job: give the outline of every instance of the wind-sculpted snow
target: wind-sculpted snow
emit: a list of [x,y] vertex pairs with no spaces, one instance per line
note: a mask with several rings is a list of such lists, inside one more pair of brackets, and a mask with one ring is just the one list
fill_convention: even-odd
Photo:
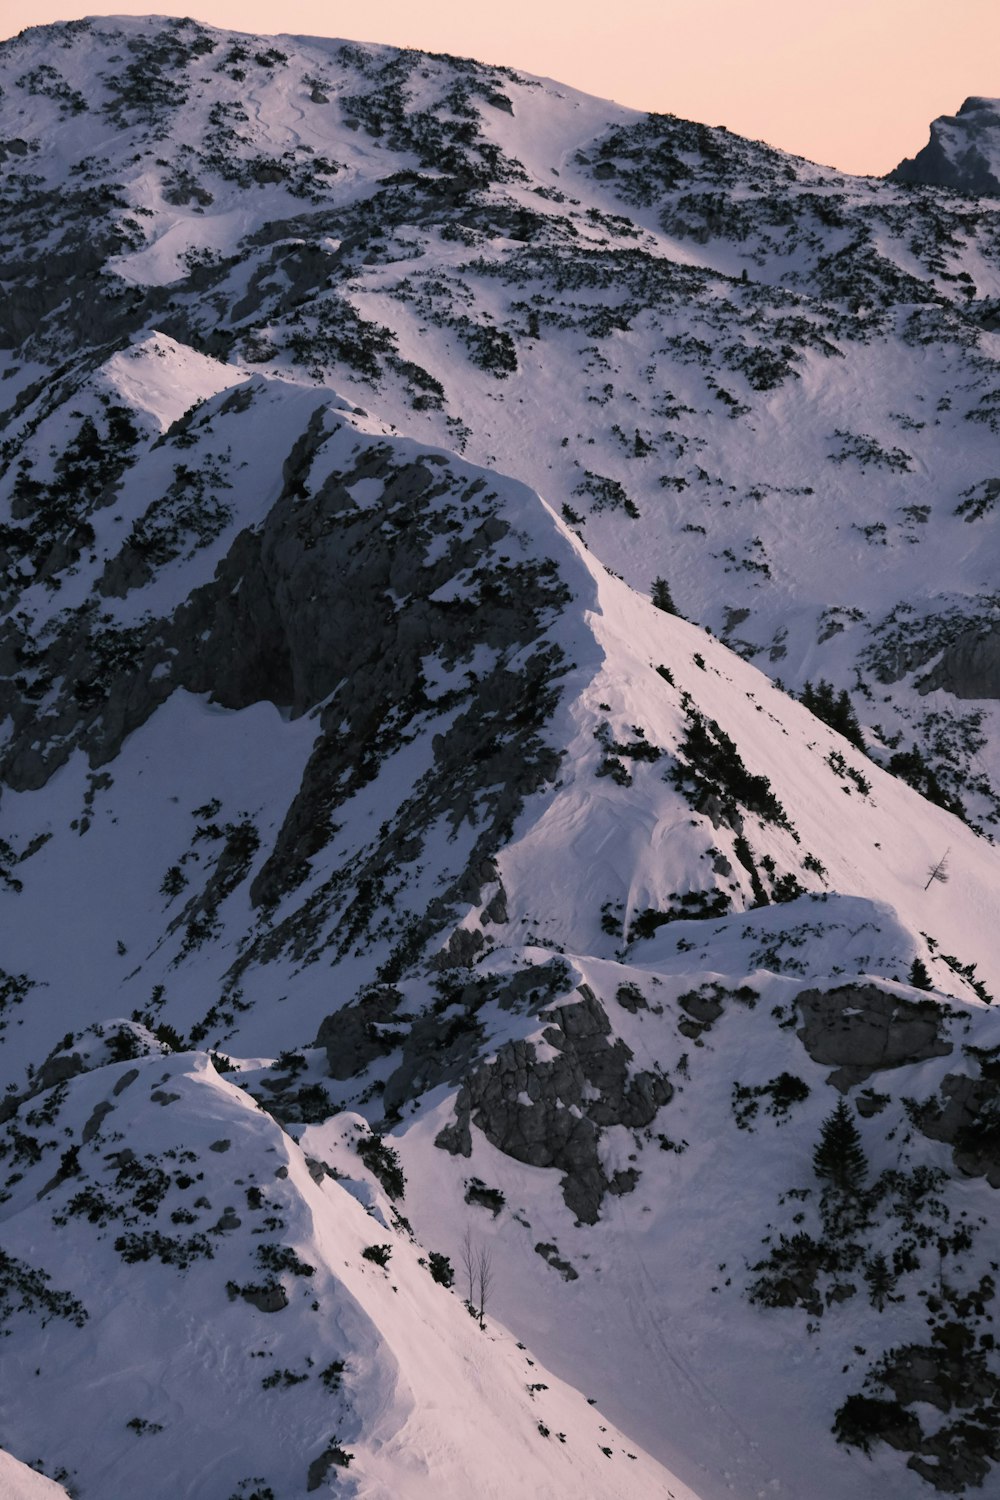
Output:
[[[41,1451],[76,1493],[221,1496],[288,1495],[332,1488],[346,1495],[465,1494],[482,1477],[488,1495],[530,1490],[550,1497],[597,1492],[624,1497],[667,1492],[671,1478],[628,1446],[580,1397],[542,1370],[497,1329],[485,1338],[453,1294],[431,1278],[398,1213],[370,1177],[353,1147],[369,1135],[360,1119],[310,1144],[323,1156],[307,1155],[261,1110],[218,1074],[205,1055],[141,1056],[149,1042],[127,1024],[108,1025],[88,1058],[90,1071],[34,1097],[31,1110],[6,1127],[0,1151],[21,1168],[0,1209],[4,1225],[5,1346],[2,1379],[7,1440],[22,1453]],[[37,1305],[22,1267],[41,1241],[63,1244],[64,1305]],[[44,1412],[48,1403],[74,1416],[53,1429]],[[383,1260],[365,1256],[374,1242],[385,1246]]]
[[994,208],[930,188],[850,178],[673,116],[642,116],[515,72],[431,54],[121,18],[39,29],[0,46],[0,146],[4,168],[0,488],[0,1027],[4,1444],[72,1490],[277,1500],[312,1489],[360,1495],[807,1495],[826,1500],[970,1492],[996,1483],[994,1287],[999,940],[995,919],[1000,772],[994,730],[997,234]]

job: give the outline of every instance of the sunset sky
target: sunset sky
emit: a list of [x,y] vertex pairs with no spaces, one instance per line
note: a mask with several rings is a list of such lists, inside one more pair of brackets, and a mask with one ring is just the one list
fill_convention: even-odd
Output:
[[[1000,5],[997,0],[866,0],[833,0],[820,7],[794,0],[661,0],[507,0],[486,6],[466,0],[382,0],[375,6],[351,6],[304,0],[192,0],[189,6],[129,0],[108,6],[117,14],[193,14],[202,21],[232,29],[345,37],[468,55],[544,75],[637,108],[669,112],[739,132],[844,170],[881,174],[925,145],[930,119],[956,110],[970,94],[1000,95]],[[94,5],[78,0],[0,0],[0,36],[11,36],[24,27],[94,13]]]

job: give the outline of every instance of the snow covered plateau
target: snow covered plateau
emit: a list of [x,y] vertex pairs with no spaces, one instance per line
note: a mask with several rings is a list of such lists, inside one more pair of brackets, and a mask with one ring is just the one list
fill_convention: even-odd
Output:
[[854,178],[673,115],[643,115],[515,71],[412,50],[217,31],[189,20],[109,18],[32,29],[0,45],[0,1487],[1,1500],[290,1500],[310,1492],[373,1500],[903,1500],[1000,1494],[1000,1257],[1000,721],[1000,103],[973,99],[889,180]]

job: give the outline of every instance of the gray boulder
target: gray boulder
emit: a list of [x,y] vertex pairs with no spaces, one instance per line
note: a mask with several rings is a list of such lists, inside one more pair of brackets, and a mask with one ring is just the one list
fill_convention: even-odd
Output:
[[953,1046],[941,1036],[949,1010],[932,1000],[909,1001],[871,984],[846,985],[832,991],[804,990],[794,1001],[803,1020],[797,1034],[813,1061],[835,1067],[828,1081],[843,1093],[876,1072],[950,1054]]

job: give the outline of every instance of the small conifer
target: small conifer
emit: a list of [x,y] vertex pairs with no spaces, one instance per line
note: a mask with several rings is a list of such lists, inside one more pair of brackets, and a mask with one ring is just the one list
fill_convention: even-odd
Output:
[[878,1252],[869,1259],[864,1268],[864,1276],[868,1289],[871,1305],[880,1313],[884,1308],[886,1301],[890,1299],[896,1280],[883,1253]]
[[653,582],[651,594],[652,603],[657,608],[669,614],[678,615],[678,611],[675,606],[667,580],[658,576]]
[[816,1175],[843,1193],[857,1193],[863,1185],[868,1167],[859,1132],[845,1101],[842,1097],[834,1110],[822,1124],[820,1138],[813,1154],[813,1164]]
[[908,982],[914,987],[924,990],[930,990],[934,987],[929,971],[921,958],[917,955],[914,959],[909,971]]

